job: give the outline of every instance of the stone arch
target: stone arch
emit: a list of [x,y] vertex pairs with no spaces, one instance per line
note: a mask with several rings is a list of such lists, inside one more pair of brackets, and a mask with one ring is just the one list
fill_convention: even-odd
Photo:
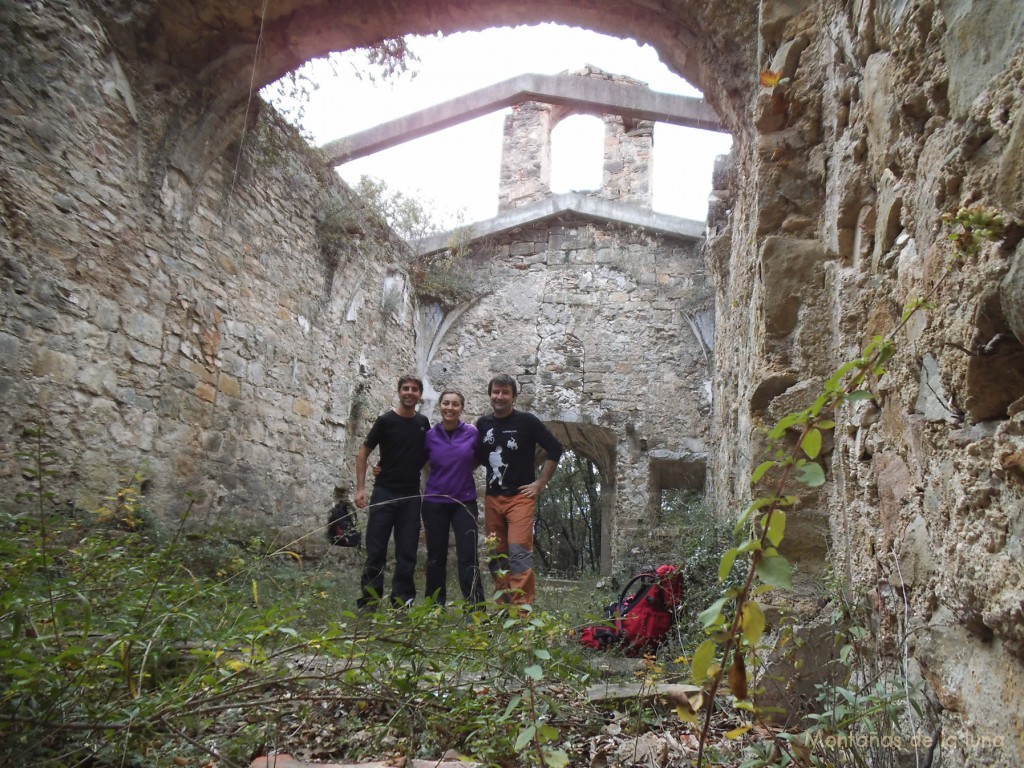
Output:
[[313,58],[407,34],[455,33],[497,26],[557,22],[652,44],[666,65],[702,90],[708,101],[734,133],[741,123],[750,75],[756,68],[753,30],[757,27],[757,6],[743,0],[732,1],[734,24],[725,29],[718,21],[727,10],[694,0],[656,7],[639,0],[610,5],[600,0],[489,0],[426,3],[402,0],[384,6],[364,0],[342,4],[321,0],[289,0],[267,4],[259,0],[154,0],[148,3],[119,3],[99,4],[111,41],[127,56],[148,61],[149,71],[134,74],[153,83],[193,73],[192,83],[173,82],[181,118],[166,128],[157,165],[173,167],[192,180],[203,173],[211,160],[239,136],[245,121],[250,118],[253,93]]
[[602,574],[610,574],[612,567],[612,540],[615,534],[615,525],[614,514],[616,506],[617,490],[616,471],[618,438],[615,431],[608,428],[576,421],[558,421],[553,420],[544,422],[566,449],[574,451],[590,460],[597,468],[602,480],[601,515],[600,570]]

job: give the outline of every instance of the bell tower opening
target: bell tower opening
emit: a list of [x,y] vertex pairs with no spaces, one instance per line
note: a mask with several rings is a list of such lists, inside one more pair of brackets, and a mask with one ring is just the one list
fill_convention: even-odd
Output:
[[570,115],[559,122],[551,131],[551,192],[557,194],[573,191],[587,191],[600,189],[603,181],[603,159],[605,136],[605,123],[599,118],[589,115]]

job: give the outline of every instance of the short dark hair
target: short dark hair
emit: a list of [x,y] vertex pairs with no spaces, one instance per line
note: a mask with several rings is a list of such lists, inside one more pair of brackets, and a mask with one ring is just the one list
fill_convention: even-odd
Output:
[[417,384],[420,392],[422,394],[424,388],[422,379],[414,375],[408,374],[404,375],[398,380],[397,391],[401,391],[404,384],[411,382]]
[[488,382],[487,394],[490,395],[494,385],[511,387],[514,398],[518,396],[518,386],[516,381],[510,374],[497,374]]

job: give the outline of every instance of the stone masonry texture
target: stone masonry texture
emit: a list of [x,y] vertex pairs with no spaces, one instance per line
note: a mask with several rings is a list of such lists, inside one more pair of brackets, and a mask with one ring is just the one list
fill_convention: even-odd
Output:
[[[872,339],[895,329],[907,303],[924,296],[932,306],[896,333],[897,353],[871,387],[877,396],[838,413],[819,460],[829,482],[799,499],[787,537],[799,584],[793,607],[815,637],[826,623],[814,612],[840,596],[868,619],[872,651],[922,683],[930,718],[941,723],[948,764],[1016,766],[1024,763],[1024,344],[1024,5],[1016,0],[783,0],[622,0],[474,0],[448,3],[219,0],[8,0],[0,5],[0,469],[8,498],[24,486],[16,458],[30,424],[42,424],[60,455],[59,499],[89,510],[136,470],[147,478],[146,501],[168,524],[257,526],[310,551],[334,483],[351,479],[352,458],[373,417],[393,403],[397,376],[416,369],[438,385],[506,367],[524,378],[524,403],[587,441],[617,486],[613,558],[623,558],[650,517],[653,466],[703,455],[708,500],[722,518],[734,518],[751,496],[750,473],[763,459],[763,427],[812,401],[824,381]],[[469,256],[483,284],[502,287],[466,307],[433,310],[416,295],[401,250],[306,148],[248,95],[309,58],[406,33],[448,32],[553,19],[647,42],[702,92],[734,135],[734,151],[716,167],[708,239],[698,246],[572,218],[471,245]],[[985,240],[970,258],[957,260],[944,216],[966,205],[985,206],[1015,221],[1000,242]],[[624,177],[618,198],[641,199],[644,190]],[[426,318],[442,343],[422,349]],[[699,328],[714,328],[714,343],[698,343]],[[485,407],[478,387],[470,410]]]

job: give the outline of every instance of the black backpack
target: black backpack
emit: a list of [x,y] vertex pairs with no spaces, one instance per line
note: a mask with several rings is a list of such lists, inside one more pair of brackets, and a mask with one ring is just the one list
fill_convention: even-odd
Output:
[[330,509],[327,530],[327,536],[330,543],[335,546],[348,547],[360,547],[362,542],[361,533],[358,527],[357,518],[355,510],[349,508],[348,504],[343,502],[336,505]]

